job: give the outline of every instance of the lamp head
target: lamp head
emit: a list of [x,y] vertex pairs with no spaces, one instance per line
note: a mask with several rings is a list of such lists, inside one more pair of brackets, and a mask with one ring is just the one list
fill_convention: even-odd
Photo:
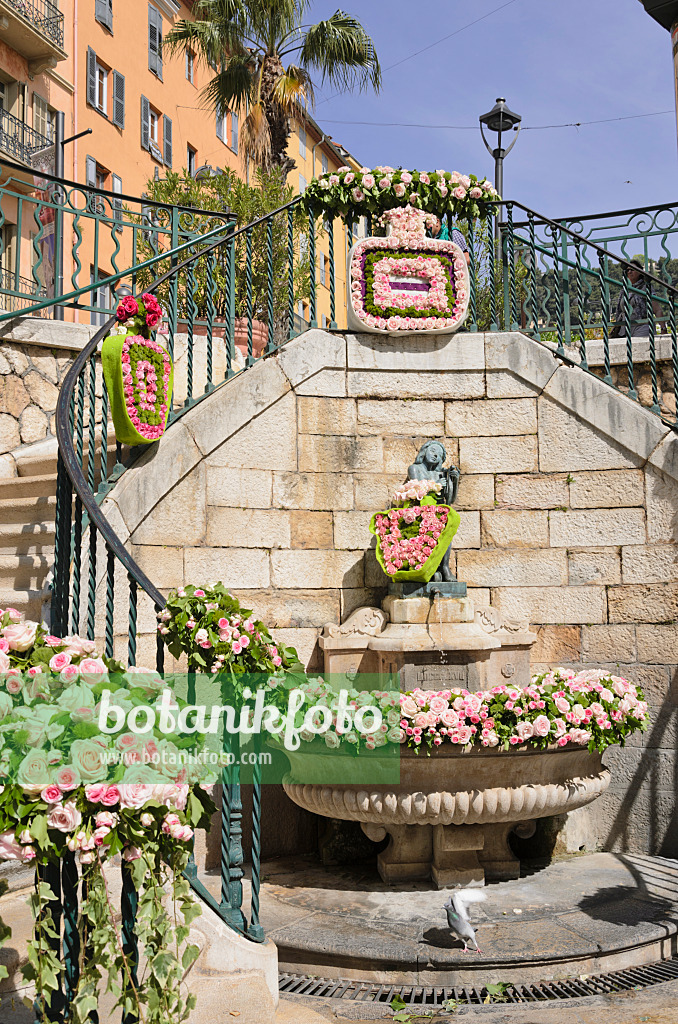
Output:
[[521,116],[512,111],[508,107],[504,98],[497,98],[495,106],[488,112],[480,116],[479,121],[489,129],[496,132],[506,132],[519,126],[522,120]]

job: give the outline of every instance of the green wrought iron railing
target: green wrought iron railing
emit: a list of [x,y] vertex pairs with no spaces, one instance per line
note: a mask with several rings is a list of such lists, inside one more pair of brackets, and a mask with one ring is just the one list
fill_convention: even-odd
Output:
[[[677,289],[645,267],[635,283],[623,274],[629,262],[559,222],[545,218],[519,203],[508,201],[497,235],[493,221],[461,225],[470,247],[470,299],[468,330],[519,330],[550,343],[556,359],[577,364],[639,401],[636,373],[639,357],[650,367],[651,391],[647,405],[675,428],[675,400],[678,395]],[[170,212],[162,213],[170,227],[154,255],[123,270],[111,269],[99,280],[118,291],[122,285],[156,294],[168,312],[167,348],[175,359],[175,387],[169,423],[241,372],[246,372],[261,356],[271,355],[303,329],[318,324],[317,248],[320,236],[328,249],[328,327],[337,323],[337,233],[332,223],[321,224],[304,212],[298,199],[242,228],[221,219],[207,234],[181,239],[171,225],[182,223]],[[111,433],[108,398],[97,349],[114,321],[111,316],[76,357],[61,387],[57,412],[58,458],[55,554],[51,631],[82,633],[131,665],[152,658],[159,672],[164,669],[164,647],[155,630],[143,637],[142,622],[154,621],[164,602],[162,594],[124,545],[101,507],[108,492],[140,453],[117,444]],[[259,919],[261,828],[261,782],[254,776],[251,820],[244,824],[238,757],[222,777],[220,898],[216,900],[204,886],[193,863],[187,874],[196,892],[234,929],[255,942],[264,938]],[[32,311],[48,310],[57,305],[76,305],[91,288],[71,282],[74,286],[32,304]],[[123,922],[132,959],[134,955],[134,892],[127,892],[123,902]],[[671,370],[674,410],[668,409],[659,374],[662,357]],[[249,906],[242,895],[245,860],[252,866]],[[658,352],[657,317],[666,319],[668,333],[661,341],[668,353]],[[68,880],[62,896],[64,919],[73,914]],[[622,289],[618,321],[613,320],[613,288]],[[257,352],[254,335],[264,325],[265,350]],[[305,295],[307,315],[299,318],[298,295]],[[77,968],[69,960],[69,984],[77,984]],[[95,189],[89,200],[111,199]],[[140,656],[139,638],[149,645]],[[145,228],[131,221],[133,232]],[[69,955],[64,931],[64,955]]]

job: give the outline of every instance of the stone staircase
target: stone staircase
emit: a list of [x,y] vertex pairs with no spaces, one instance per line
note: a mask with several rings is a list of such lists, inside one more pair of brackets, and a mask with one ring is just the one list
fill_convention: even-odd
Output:
[[[44,606],[50,595],[49,586],[54,559],[57,459],[56,439],[48,439],[35,445],[27,445],[12,452],[16,475],[0,478],[0,608],[13,607],[25,614],[27,618],[39,621],[46,616]],[[115,460],[115,439],[110,435],[108,446],[108,464],[110,469]],[[100,446],[97,445],[95,457],[95,487],[99,479]],[[87,444],[85,444],[85,472],[87,464]]]

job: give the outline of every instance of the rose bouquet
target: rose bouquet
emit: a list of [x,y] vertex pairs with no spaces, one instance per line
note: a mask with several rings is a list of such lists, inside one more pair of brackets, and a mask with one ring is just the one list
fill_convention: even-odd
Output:
[[377,537],[376,554],[378,562],[390,579],[428,582],[437,570],[459,526],[460,516],[451,506],[437,503],[437,496],[442,489],[442,484],[432,480],[407,480],[393,495],[391,508],[375,514],[371,519],[369,530]]
[[189,671],[205,671],[235,675],[259,673],[274,673],[300,667],[296,650],[275,643],[263,622],[253,619],[251,610],[241,608],[239,601],[230,594],[222,581],[210,586],[198,587],[190,585],[171,591],[164,609],[158,613],[158,631],[174,657],[188,656]]
[[326,173],[310,181],[303,195],[303,203],[307,210],[330,217],[338,216],[353,221],[365,214],[378,215],[390,209],[409,205],[439,217],[449,214],[464,220],[487,217],[500,196],[486,178],[441,170],[426,172],[381,166],[356,170],[345,165],[336,172]]

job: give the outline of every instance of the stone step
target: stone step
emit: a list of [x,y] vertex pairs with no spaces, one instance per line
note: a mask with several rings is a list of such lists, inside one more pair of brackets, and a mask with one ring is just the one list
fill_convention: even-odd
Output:
[[[0,981],[0,993],[7,993],[21,987],[23,983],[20,973],[21,967],[27,962],[27,944],[32,936],[32,919],[26,903],[32,891],[32,879],[25,888],[8,893],[0,899],[0,916],[6,925],[11,928],[11,938],[0,950],[0,963],[7,967],[8,977]],[[2,1007],[7,1012],[0,1019],[8,1021],[13,1019],[9,1013],[9,1001]]]
[[53,522],[43,522],[31,524],[0,524],[0,553],[13,553],[18,555],[31,553],[48,555],[53,554],[55,531]]
[[42,621],[42,606],[44,597],[42,589],[38,590],[29,589],[13,590],[4,586],[0,590],[0,608],[12,607],[24,614],[26,618],[36,621]]
[[[29,446],[24,455],[19,453],[15,455],[18,477],[49,475],[56,474],[57,460],[57,450],[56,439],[49,447],[32,455],[30,449],[34,446]],[[107,449],[109,453],[109,463],[115,459],[116,444],[114,435],[109,435]],[[95,444],[95,451],[97,455],[97,465],[101,447],[100,437]],[[89,447],[87,437],[84,438],[83,452],[86,457]]]
[[7,498],[51,496],[56,494],[56,484],[57,478],[55,472],[43,475],[29,476],[22,476],[0,480],[0,500]]
[[9,554],[0,552],[0,588],[4,590],[14,588],[18,590],[29,589],[41,589],[45,579],[53,564],[53,556],[33,553],[29,554]]
[[29,524],[34,525],[42,523],[54,523],[54,519],[56,507],[56,499],[53,495],[36,498],[27,497],[9,498],[0,498],[0,524],[17,524],[17,532],[22,532],[21,527]]

